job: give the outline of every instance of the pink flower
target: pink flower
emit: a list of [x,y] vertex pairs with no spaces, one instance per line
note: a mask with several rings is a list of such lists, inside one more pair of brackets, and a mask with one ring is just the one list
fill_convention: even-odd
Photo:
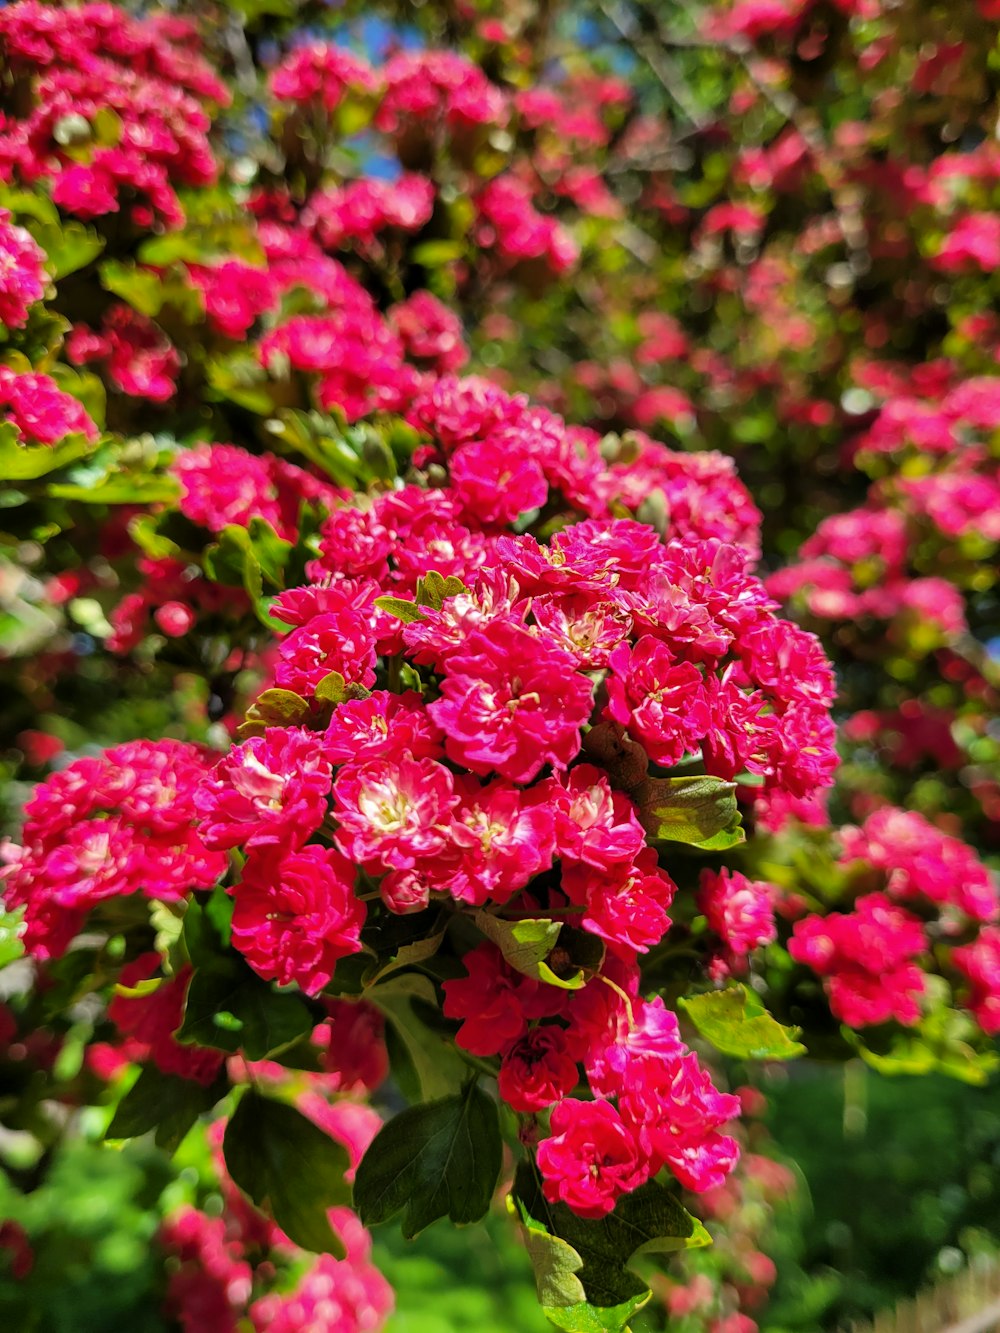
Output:
[[443,736],[431,718],[420,695],[413,690],[398,694],[378,689],[363,700],[348,700],[334,709],[325,737],[325,752],[333,763],[362,762],[371,759],[400,760],[406,757],[438,759],[443,756]]
[[571,1093],[580,1079],[576,1062],[569,1053],[569,1045],[565,1030],[554,1024],[532,1027],[520,1040],[512,1044],[504,1054],[498,1076],[498,1089],[502,1098],[517,1112],[528,1113],[540,1111]]
[[550,1203],[566,1203],[580,1217],[598,1219],[610,1213],[621,1196],[634,1190],[650,1176],[649,1164],[632,1134],[612,1105],[604,1101],[588,1102],[566,1099],[556,1106],[551,1115],[551,1136],[538,1145],[537,1160],[543,1179],[543,1193]]
[[440,853],[445,844],[448,822],[456,801],[452,774],[444,765],[428,758],[419,759],[374,759],[341,769],[334,784],[334,809],[338,825],[337,846],[350,860],[375,868],[405,870]]
[[[116,994],[108,1005],[108,1017],[128,1040],[126,1044],[129,1058],[138,1061],[151,1060],[162,1072],[195,1081],[204,1086],[211,1084],[221,1069],[224,1057],[221,1051],[178,1042],[173,1034],[181,1027],[192,969],[187,964],[170,979],[161,978],[158,987],[148,994],[132,996]],[[154,977],[160,969],[160,955],[152,950],[123,967],[118,980],[121,987],[134,988],[140,982]]]
[[770,883],[750,880],[740,873],[723,868],[717,872],[709,869],[702,870],[698,895],[698,908],[706,917],[709,927],[725,945],[727,968],[740,963],[745,970],[745,956],[753,950],[773,941],[776,937],[773,902],[777,891]]
[[934,261],[935,266],[947,272],[958,271],[971,265],[988,272],[1000,267],[1000,218],[991,213],[970,213],[961,217],[947,235]]
[[421,290],[416,292],[405,301],[391,307],[388,313],[389,322],[402,341],[408,357],[441,374],[448,374],[460,369],[469,360],[469,351],[464,341],[462,324],[457,315],[428,292]]
[[952,962],[969,983],[970,992],[966,1004],[985,1033],[993,1037],[1000,1032],[1000,928],[992,926],[983,929],[971,944],[953,949]]
[[564,782],[553,778],[545,789],[556,813],[556,843],[559,856],[570,861],[581,861],[600,869],[607,869],[620,863],[631,861],[645,845],[645,835],[632,802],[620,792],[613,791],[605,774],[591,764],[575,766]]
[[450,460],[451,481],[458,497],[469,514],[485,525],[505,525],[515,523],[520,516],[544,505],[548,492],[548,486],[540,466],[534,459],[519,454],[497,440],[488,440],[466,444],[457,449]]
[[527,794],[500,778],[484,786],[474,778],[465,777],[456,780],[459,802],[449,825],[449,839],[459,858],[457,867],[448,874],[447,887],[454,897],[480,907],[489,901],[502,905],[535,876],[551,867],[554,849],[553,811],[548,802],[538,797],[537,789]]
[[195,795],[201,820],[200,831],[206,845],[214,849],[241,847],[289,851],[301,846],[319,827],[325,817],[333,770],[323,752],[321,737],[301,728],[268,728],[263,736],[250,738],[219,761],[215,770]]
[[313,42],[298,47],[289,52],[272,73],[270,81],[271,91],[278,100],[302,104],[316,100],[329,112],[333,112],[350,92],[372,92],[377,86],[375,75],[367,63],[347,49],[323,42]]
[[365,1000],[349,1000],[325,997],[323,1001],[328,1017],[314,1029],[311,1042],[322,1050],[324,1074],[330,1085],[338,1091],[348,1093],[362,1093],[377,1089],[389,1074],[388,1055],[384,1039],[385,1022],[381,1011]]
[[99,436],[98,428],[77,399],[59,389],[48,375],[16,372],[0,365],[0,419],[9,421],[14,427],[22,443],[54,445],[69,435],[81,435],[94,442]]
[[464,1020],[454,1040],[472,1054],[487,1057],[497,1054],[524,1036],[531,1020],[555,1015],[562,1009],[564,1000],[558,989],[528,977],[512,968],[494,944],[484,942],[462,958],[468,976],[444,981],[443,1013],[448,1018]]
[[562,886],[570,900],[587,908],[579,924],[606,941],[613,948],[621,948],[626,957],[635,952],[645,952],[660,942],[671,925],[668,910],[676,892],[676,885],[657,865],[656,852],[651,848],[643,848],[633,863],[621,862],[597,871],[582,864],[563,864]]
[[230,339],[242,339],[261,314],[277,306],[278,296],[274,279],[267,271],[233,259],[228,259],[213,266],[189,265],[188,270],[192,282],[202,293],[205,303],[206,316],[213,327]]
[[858,899],[851,914],[831,912],[824,917],[810,916],[796,922],[787,948],[792,957],[826,979],[831,1012],[849,1026],[860,1027],[893,1020],[908,1026],[919,1021],[921,1011],[917,1000],[925,991],[924,973],[912,960],[928,948],[925,930],[919,919],[889,902],[885,895],[874,893]]
[[652,759],[666,766],[674,765],[686,753],[697,750],[710,725],[710,717],[701,672],[691,662],[677,662],[668,648],[660,640],[646,634],[632,647],[623,643],[616,648],[609,658],[612,673],[607,682],[609,701],[606,712],[644,745]]
[[357,611],[345,610],[318,615],[290,633],[279,645],[280,660],[275,671],[275,679],[280,687],[291,690],[305,697],[312,696],[320,682],[331,672],[338,672],[347,682],[369,687],[375,683],[376,643],[369,618]]
[[905,900],[924,898],[943,907],[951,906],[976,921],[993,922],[1000,913],[1000,901],[994,876],[966,844],[937,828],[919,814],[886,806],[872,813],[860,828],[848,827],[841,830],[842,864],[864,863],[884,873],[888,896]]
[[516,622],[498,620],[473,633],[447,663],[447,674],[441,684],[441,698],[430,705],[431,715],[446,734],[446,748],[449,758],[481,775],[494,771],[514,782],[529,782],[547,764],[564,769],[579,750],[581,729],[592,711],[592,684],[575,670],[576,663],[569,654],[540,643],[528,630]]
[[354,868],[335,850],[310,844],[278,861],[269,855],[251,854],[246,864],[242,881],[236,888],[232,930],[234,944],[260,976],[284,984],[297,983],[308,995],[318,994],[330,981],[338,959],[359,950],[359,934],[366,917],[365,905],[354,895]]
[[48,280],[44,267],[45,255],[28,231],[12,222],[10,212],[0,207],[0,323],[9,328],[22,328],[27,321],[29,307],[42,298]]

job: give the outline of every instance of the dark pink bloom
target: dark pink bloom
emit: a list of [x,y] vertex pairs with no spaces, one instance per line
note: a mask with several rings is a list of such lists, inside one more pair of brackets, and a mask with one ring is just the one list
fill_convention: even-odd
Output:
[[543,1194],[552,1203],[564,1202],[581,1217],[598,1219],[610,1213],[621,1195],[632,1192],[649,1178],[649,1162],[638,1146],[634,1136],[611,1104],[605,1101],[588,1102],[566,1099],[556,1106],[551,1115],[551,1135],[538,1145],[537,1160],[543,1179]]
[[632,647],[623,643],[616,648],[609,658],[612,673],[608,679],[608,714],[640,741],[655,761],[666,766],[673,765],[687,753],[697,750],[710,725],[710,714],[701,672],[691,662],[677,662],[670,650],[659,640],[646,634]]
[[319,827],[325,817],[332,778],[332,768],[323,751],[322,738],[302,728],[268,728],[263,736],[250,738],[223,758],[196,794],[201,835],[210,848],[238,847],[291,850],[302,845]]
[[516,1111],[527,1113],[539,1111],[571,1093],[579,1080],[579,1073],[575,1059],[569,1054],[569,1044],[565,1031],[556,1024],[534,1026],[504,1053],[498,1077],[498,1089],[502,1098]]
[[279,860],[269,855],[253,854],[247,860],[242,881],[234,890],[235,904],[232,925],[233,943],[262,977],[284,984],[296,983],[308,994],[315,995],[329,983],[339,958],[359,950],[359,935],[366,916],[365,905],[354,894],[355,869],[334,849],[310,845]]
[[279,645],[280,661],[276,667],[275,678],[278,685],[306,697],[312,696],[320,682],[331,672],[338,672],[347,682],[369,687],[375,684],[376,642],[369,618],[360,612],[341,609],[336,612],[316,616],[284,638]]
[[445,733],[448,757],[481,775],[494,771],[512,781],[529,782],[546,764],[565,769],[579,748],[581,729],[592,711],[592,683],[575,670],[576,663],[569,654],[541,644],[526,628],[516,622],[498,620],[473,633],[448,662],[448,672],[441,685],[442,697],[430,705],[431,714]]
[[444,765],[428,758],[395,760],[381,758],[341,768],[334,785],[334,810],[338,824],[337,845],[351,861],[378,868],[405,870],[440,853],[445,844],[449,818],[456,803],[453,776]]
[[484,942],[461,959],[468,975],[461,978],[447,980],[442,984],[445,997],[443,1011],[446,1017],[463,1021],[456,1038],[457,1043],[473,1055],[488,1056],[498,1054],[525,1035],[532,1020],[557,1014],[564,1006],[563,994],[558,989],[528,977],[512,968],[494,944]]

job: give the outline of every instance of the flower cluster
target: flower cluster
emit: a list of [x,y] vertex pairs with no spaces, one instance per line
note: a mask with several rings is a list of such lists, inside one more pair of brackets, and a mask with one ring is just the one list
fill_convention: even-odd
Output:
[[777,936],[774,910],[777,888],[765,882],[749,880],[744,874],[724,869],[718,872],[707,869],[701,872],[698,900],[699,909],[704,915],[710,930],[718,937],[722,947],[710,964],[710,973],[717,978],[746,971],[748,955],[754,950],[774,941]]
[[919,918],[892,903],[884,894],[874,893],[858,898],[851,913],[832,912],[824,916],[809,916],[795,923],[788,947],[791,956],[824,977],[832,1013],[853,1028],[894,1020],[906,1026],[917,1023],[921,1015],[919,1000],[925,989],[925,975],[915,960],[929,949],[927,933]]
[[[300,699],[299,723],[261,726],[227,755],[197,793],[201,836],[208,848],[243,848],[247,861],[234,887],[233,942],[259,974],[317,993],[328,983],[339,959],[356,950],[371,912],[410,915],[437,906],[485,915],[501,933],[526,916],[566,920],[565,947],[549,951],[550,976],[573,969],[573,938],[589,942],[590,978],[578,991],[518,971],[489,939],[464,960],[469,977],[444,983],[446,1016],[463,1020],[457,1043],[479,1057],[499,1057],[500,1095],[523,1116],[551,1110],[552,1127],[537,1153],[547,1195],[589,1218],[602,1215],[666,1164],[689,1189],[721,1182],[735,1159],[735,1146],[720,1130],[738,1104],[716,1090],[660,1002],[640,998],[638,958],[662,940],[675,887],[652,847],[633,797],[650,763],[668,768],[691,756],[725,780],[749,770],[760,778],[762,795],[809,796],[829,782],[835,761],[827,712],[834,688],[829,668],[812,637],[779,619],[740,547],[668,536],[631,519],[584,517],[610,489],[601,455],[559,420],[478,381],[440,381],[413,400],[409,417],[425,438],[413,461],[451,478],[432,489],[413,484],[334,507],[322,527],[308,585],[279,593],[271,613],[291,628],[279,644],[274,683]],[[543,543],[509,525],[543,508],[550,491],[579,505],[579,519]],[[629,778],[583,741],[587,731],[630,745],[636,769]],[[758,919],[754,930],[729,930],[728,946],[745,952],[768,936]],[[362,884],[377,886],[378,907],[359,901]],[[708,505],[698,521],[716,521]]]
[[135,893],[163,901],[178,901],[192,889],[212,887],[226,871],[226,857],[208,848],[194,829],[195,794],[210,767],[211,756],[200,747],[177,741],[133,741],[72,763],[37,787],[27,805],[21,846],[6,845],[5,897],[9,907],[25,907],[25,944],[30,953],[41,959],[61,956],[92,910],[108,900]]
[[0,207],[0,323],[9,328],[23,327],[27,320],[29,308],[43,296],[47,281],[44,267],[45,255],[28,232],[11,221],[11,214]]
[[225,104],[229,93],[207,64],[189,48],[190,29],[183,25],[179,31],[156,22],[145,23],[106,3],[90,3],[68,12],[31,0],[23,0],[0,13],[0,46],[11,77],[21,91],[16,103],[26,109],[19,118],[6,117],[0,159],[0,180],[51,181],[54,201],[66,212],[88,219],[119,212],[127,198],[132,221],[146,226],[156,218],[174,227],[185,220],[176,189],[213,183],[218,169],[207,137],[210,121],[203,103]]
[[21,444],[55,445],[70,435],[81,435],[92,441],[98,438],[98,429],[83,406],[77,399],[60,389],[50,376],[39,373],[19,373],[0,365],[0,419],[13,425]]

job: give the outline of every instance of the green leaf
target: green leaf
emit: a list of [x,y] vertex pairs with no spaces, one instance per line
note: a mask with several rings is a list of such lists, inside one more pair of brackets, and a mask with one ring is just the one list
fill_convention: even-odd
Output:
[[645,779],[633,792],[643,827],[653,840],[682,842],[706,850],[722,850],[745,840],[736,800],[737,784],[710,776]]
[[341,673],[332,670],[318,682],[314,693],[317,700],[337,706],[349,697],[345,679]]
[[105,241],[97,232],[76,222],[39,222],[31,224],[30,229],[34,237],[46,254],[47,260],[46,265],[57,281],[91,263],[104,249]]
[[262,517],[255,515],[250,518],[247,530],[250,545],[255,555],[265,578],[278,588],[284,588],[284,572],[294,545],[279,536],[273,527]]
[[305,699],[293,691],[275,687],[263,691],[248,709],[244,721],[237,729],[240,740],[255,735],[262,735],[267,726],[294,726],[302,722],[308,714],[308,705]]
[[54,445],[25,445],[20,442],[16,428],[8,422],[0,420],[0,476],[7,482],[34,480],[66,466],[94,451],[97,446],[81,435],[71,435]]
[[982,1040],[979,1030],[967,1014],[947,1007],[934,1010],[923,1018],[918,1028],[905,1031],[891,1030],[883,1037],[876,1029],[862,1035],[845,1026],[840,1029],[846,1041],[867,1065],[885,1076],[943,1074],[974,1086],[985,1086],[1000,1065],[1000,1055],[993,1049],[979,1050],[974,1043]]
[[438,267],[461,257],[465,251],[465,242],[458,240],[439,239],[426,241],[419,244],[412,249],[409,256],[412,262],[427,268]]
[[24,954],[24,945],[20,933],[24,912],[23,907],[10,912],[0,905],[0,969],[19,959]]
[[596,1307],[586,1302],[569,1307],[543,1306],[544,1313],[553,1324],[567,1333],[618,1333],[627,1328],[634,1315],[648,1303],[652,1293],[648,1290],[614,1307]]
[[48,494],[54,498],[70,500],[86,503],[111,505],[168,503],[178,498],[181,489],[175,479],[160,475],[119,472],[109,474],[104,480],[94,485],[54,484],[48,487]]
[[766,1010],[756,993],[742,984],[720,990],[679,999],[678,1003],[702,1036],[724,1054],[743,1059],[764,1060],[788,1060],[804,1054],[806,1048],[796,1040],[799,1030],[781,1025]]
[[263,596],[263,579],[261,566],[247,530],[237,525],[230,525],[221,532],[216,543],[205,550],[203,564],[206,574],[214,581],[228,585],[243,586],[255,607]]
[[394,972],[427,960],[437,953],[445,937],[445,930],[442,926],[440,930],[399,947],[395,953],[368,981],[367,985],[373,985]]
[[540,968],[555,946],[561,932],[563,923],[547,919],[529,919],[518,921],[504,920],[478,909],[474,914],[476,925],[485,936],[498,946],[509,964],[516,970],[527,976],[540,979]]
[[169,1152],[174,1152],[200,1115],[209,1111],[225,1093],[228,1086],[224,1074],[207,1088],[192,1080],[161,1072],[154,1064],[148,1064],[143,1068],[137,1080],[119,1103],[114,1116],[105,1134],[105,1139],[120,1139],[136,1137],[153,1130],[156,1144]]
[[183,1023],[176,1035],[179,1041],[213,1047],[232,1053],[241,1051],[251,1060],[263,1059],[296,1041],[313,1028],[314,1022],[308,1007],[298,995],[276,991],[258,976],[234,953],[216,955],[206,964],[196,967],[187,991]]
[[480,931],[498,947],[512,967],[526,975],[566,990],[579,990],[600,966],[604,958],[605,946],[599,938],[585,931],[549,919],[504,920],[480,909],[474,913],[474,920]]
[[385,1222],[403,1210],[402,1232],[410,1240],[438,1217],[448,1216],[458,1226],[476,1222],[488,1212],[502,1164],[502,1147],[496,1103],[472,1083],[454,1096],[407,1109],[388,1122],[376,1136],[358,1167],[354,1190],[354,1205],[366,1226]]
[[258,1207],[269,1212],[294,1243],[307,1250],[330,1253],[341,1259],[346,1254],[342,1243],[331,1227],[327,1214],[329,1208],[350,1203],[350,1190],[344,1177],[351,1166],[346,1150],[291,1106],[264,1096],[252,1089],[244,1094],[226,1129],[223,1150],[230,1176]]
[[391,596],[381,596],[376,598],[374,604],[388,614],[396,617],[405,623],[411,623],[422,618],[422,613],[415,602],[408,600]]
[[430,1016],[439,1013],[439,1004],[433,982],[426,976],[415,973],[405,973],[365,990],[365,997],[381,1009],[402,1047],[414,1070],[422,1098],[427,1101],[447,1096],[460,1087],[468,1076],[468,1067],[456,1050],[450,1033],[433,1029],[420,1015],[421,1008]]
[[450,575],[446,578],[434,570],[418,579],[415,592],[415,600],[418,606],[428,606],[440,611],[446,599],[467,591],[466,587],[457,576]]
[[[580,1218],[564,1204],[550,1204],[543,1196],[535,1166],[524,1160],[516,1172],[513,1199],[524,1227],[536,1235],[529,1249],[533,1259],[538,1290],[550,1319],[554,1308],[568,1311],[559,1327],[586,1330],[620,1329],[648,1297],[648,1286],[628,1267],[635,1255],[705,1246],[711,1239],[699,1222],[688,1214],[671,1191],[653,1180],[621,1198],[613,1212],[600,1220]],[[581,1261],[580,1268],[571,1268],[572,1261],[562,1245],[544,1246],[537,1237],[538,1230],[562,1241]],[[581,1307],[577,1283],[583,1288],[585,1309]]]

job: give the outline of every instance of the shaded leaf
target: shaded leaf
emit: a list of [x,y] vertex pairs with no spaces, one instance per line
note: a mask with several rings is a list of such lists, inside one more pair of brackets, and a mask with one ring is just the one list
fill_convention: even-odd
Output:
[[[705,1228],[687,1213],[673,1193],[653,1180],[621,1198],[613,1212],[602,1219],[581,1219],[565,1205],[546,1202],[534,1164],[522,1161],[515,1176],[514,1201],[523,1223],[530,1222],[565,1242],[583,1261],[575,1275],[583,1286],[588,1306],[596,1307],[593,1317],[605,1323],[579,1323],[579,1328],[622,1328],[630,1315],[648,1296],[648,1286],[627,1266],[637,1253],[668,1252],[711,1243]],[[562,1291],[566,1301],[574,1294],[573,1286],[558,1276],[535,1270],[539,1291]],[[566,1257],[561,1247],[542,1248],[536,1241],[534,1256],[565,1269]],[[629,1313],[616,1325],[614,1311],[630,1307]],[[574,1317],[581,1321],[592,1317],[578,1309]],[[577,1303],[571,1301],[568,1308],[575,1309]],[[564,1327],[571,1328],[578,1326],[568,1322]]]
[[414,1070],[423,1099],[428,1101],[446,1096],[461,1087],[468,1075],[468,1067],[456,1050],[450,1033],[432,1029],[419,1014],[421,1006],[429,1013],[438,1013],[439,1007],[433,982],[427,977],[415,972],[393,977],[365,991],[365,996],[381,1010],[401,1043]]
[[135,1137],[155,1130],[155,1143],[171,1153],[177,1148],[200,1115],[209,1111],[226,1092],[228,1085],[224,1074],[207,1088],[196,1081],[161,1072],[154,1064],[144,1066],[136,1081],[122,1099],[105,1134],[105,1139],[121,1139]]
[[295,1244],[315,1252],[327,1252],[341,1259],[345,1254],[344,1245],[329,1223],[327,1209],[350,1203],[350,1189],[345,1179],[350,1163],[346,1150],[294,1108],[250,1089],[244,1094],[226,1129],[223,1146],[226,1165],[235,1183],[263,1210],[268,1211]]
[[297,994],[276,991],[258,976],[234,953],[216,955],[210,962],[196,968],[187,991],[183,1022],[176,1035],[179,1041],[213,1047],[232,1053],[241,1051],[252,1060],[264,1059],[310,1032],[314,1025],[311,1011]]
[[388,1122],[376,1136],[358,1167],[354,1190],[354,1205],[366,1226],[384,1222],[403,1211],[402,1232],[411,1239],[437,1218],[447,1216],[458,1225],[476,1222],[487,1213],[499,1176],[503,1156],[497,1108],[493,1100],[471,1083],[454,1096],[407,1109]]

